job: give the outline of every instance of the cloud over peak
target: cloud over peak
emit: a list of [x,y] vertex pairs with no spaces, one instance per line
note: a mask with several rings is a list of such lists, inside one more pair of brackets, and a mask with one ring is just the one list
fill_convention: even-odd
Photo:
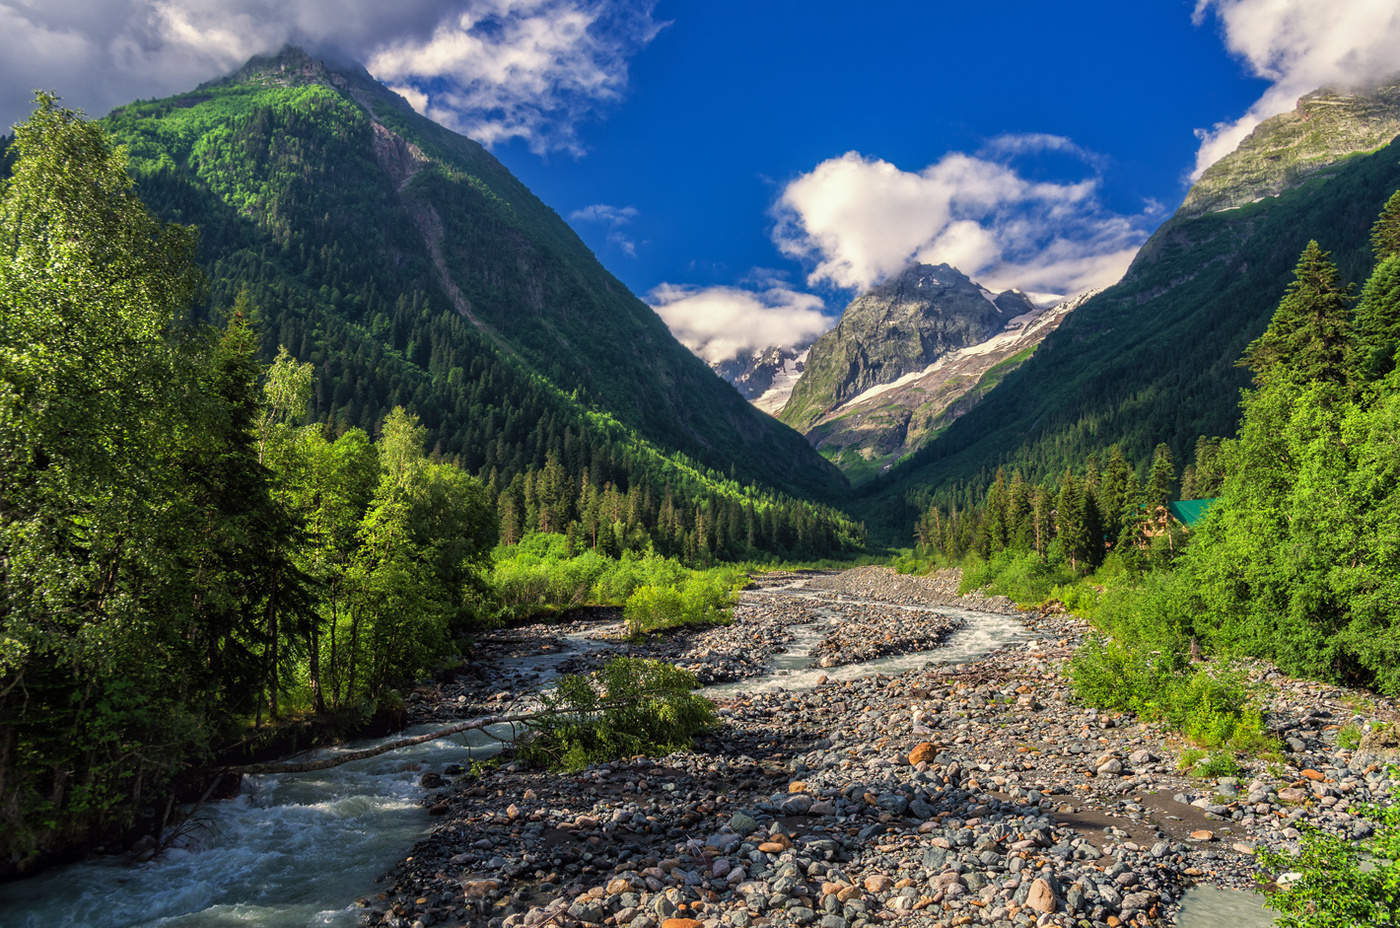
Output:
[[1271,83],[1268,89],[1241,117],[1196,131],[1201,141],[1191,178],[1199,177],[1205,169],[1231,151],[1263,120],[1293,108],[1300,96],[1323,87],[1360,87],[1378,82],[1400,71],[1396,51],[1400,46],[1400,7],[1390,0],[1197,0],[1192,20],[1199,26],[1213,13],[1228,49],[1243,61],[1250,73]]
[[864,289],[898,272],[912,261],[951,264],[994,289],[1013,286],[1046,293],[1075,292],[1116,282],[1147,233],[1144,216],[1121,216],[1099,204],[1097,172],[1081,179],[1057,182],[1028,180],[1011,165],[1012,157],[1044,151],[1068,152],[1091,167],[1098,159],[1064,137],[1036,134],[1001,136],[990,141],[977,156],[952,151],[917,172],[854,151],[827,160],[787,184],[775,205],[774,241],[785,255],[809,263],[809,285],[827,284],[846,289]]
[[336,50],[366,64],[372,74],[389,84],[421,112],[488,145],[519,138],[536,151],[582,151],[575,128],[595,108],[617,100],[626,89],[628,61],[664,27],[653,18],[653,0],[404,0],[391,4],[362,0],[302,0],[281,4],[266,0],[107,0],[103,2],[0,0],[0,119],[7,126],[27,114],[35,86],[54,90],[97,115],[132,98],[166,95],[228,72],[254,54],[275,51],[289,43]]
[[714,364],[773,346],[790,347],[805,346],[833,325],[835,320],[825,315],[823,301],[815,295],[796,291],[771,280],[757,289],[725,286],[693,287],[663,283],[648,294],[649,302],[679,340],[708,363]]

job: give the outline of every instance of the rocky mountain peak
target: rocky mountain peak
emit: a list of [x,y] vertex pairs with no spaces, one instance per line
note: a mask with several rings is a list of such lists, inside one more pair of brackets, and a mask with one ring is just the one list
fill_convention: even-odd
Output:
[[1231,153],[1208,168],[1191,188],[1177,215],[1182,218],[1243,206],[1263,198],[1276,196],[1317,174],[1329,171],[1354,154],[1373,151],[1391,142],[1400,132],[1400,74],[1376,86],[1358,89],[1321,89],[1301,97],[1294,110],[1266,119]]
[[1036,311],[1032,301],[1015,289],[995,294],[949,264],[912,264],[894,277],[859,296],[847,306],[838,325],[813,343],[802,377],[778,417],[803,432],[823,414],[856,394],[923,368],[949,352],[980,343],[1003,329],[1009,319]]

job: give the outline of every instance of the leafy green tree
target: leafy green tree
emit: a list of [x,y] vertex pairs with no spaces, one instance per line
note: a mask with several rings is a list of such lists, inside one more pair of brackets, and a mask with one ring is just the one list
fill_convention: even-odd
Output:
[[182,439],[201,426],[185,397],[198,368],[169,336],[173,322],[187,313],[198,287],[191,231],[154,220],[135,195],[123,156],[97,127],[41,94],[34,114],[15,130],[13,171],[0,190],[0,835],[0,847],[14,859],[83,833],[91,824],[128,815],[202,737],[202,708],[181,702],[189,687],[186,634],[195,612],[183,541]]

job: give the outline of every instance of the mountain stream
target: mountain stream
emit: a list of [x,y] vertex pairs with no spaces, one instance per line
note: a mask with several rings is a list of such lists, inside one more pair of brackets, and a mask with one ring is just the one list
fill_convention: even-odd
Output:
[[[200,808],[175,846],[154,859],[137,864],[124,857],[96,858],[0,886],[0,923],[8,928],[244,928],[308,928],[312,926],[352,926],[358,923],[357,898],[372,893],[376,878],[391,868],[429,827],[431,817],[419,803],[421,772],[454,764],[467,765],[498,753],[512,733],[506,725],[492,732],[470,731],[324,770],[298,774],[247,776],[239,797]],[[815,687],[822,680],[845,680],[875,674],[895,674],[935,664],[966,663],[1031,635],[1013,616],[940,606],[938,610],[965,620],[939,648],[827,669],[811,668],[813,651],[840,616],[797,588],[780,591],[811,600],[816,621],[790,627],[794,639],[765,676],[710,687],[705,692],[717,699],[744,692]],[[1254,895],[1202,887],[1187,892],[1177,924],[1185,928],[1262,928],[1272,922]],[[512,659],[510,670],[525,673],[536,691],[547,685],[565,659],[608,645],[591,637],[594,629],[565,636],[567,646],[546,654]],[[304,755],[310,758],[375,746],[386,739],[357,742]],[[424,724],[406,732],[414,735],[437,727]]]

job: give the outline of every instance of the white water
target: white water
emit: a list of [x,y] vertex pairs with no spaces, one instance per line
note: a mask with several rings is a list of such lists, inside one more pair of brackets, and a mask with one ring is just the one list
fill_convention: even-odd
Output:
[[[499,743],[473,732],[310,773],[246,777],[239,797],[204,807],[182,845],[149,862],[133,865],[122,858],[106,858],[58,869],[35,878],[0,887],[0,921],[9,928],[92,928],[146,925],[175,926],[347,926],[356,924],[355,897],[370,891],[376,878],[396,863],[428,825],[429,815],[415,802],[424,793],[417,783],[423,772],[498,752]],[[372,746],[371,740],[337,750]],[[431,730],[426,725],[409,733]]]
[[[430,824],[430,816],[417,802],[425,793],[418,784],[423,773],[495,755],[512,732],[507,724],[486,732],[470,731],[321,771],[245,777],[239,797],[201,807],[186,836],[156,859],[137,865],[122,857],[103,858],[59,868],[33,878],[0,885],[0,925],[4,928],[130,928],[134,926],[193,928],[352,926],[358,923],[357,897],[374,894],[375,880],[398,862]],[[547,684],[565,657],[603,646],[581,634],[567,636],[569,647],[511,660],[511,669],[525,674],[535,690]],[[355,750],[440,727],[426,724],[383,739],[362,741],[303,755],[309,758]]]

